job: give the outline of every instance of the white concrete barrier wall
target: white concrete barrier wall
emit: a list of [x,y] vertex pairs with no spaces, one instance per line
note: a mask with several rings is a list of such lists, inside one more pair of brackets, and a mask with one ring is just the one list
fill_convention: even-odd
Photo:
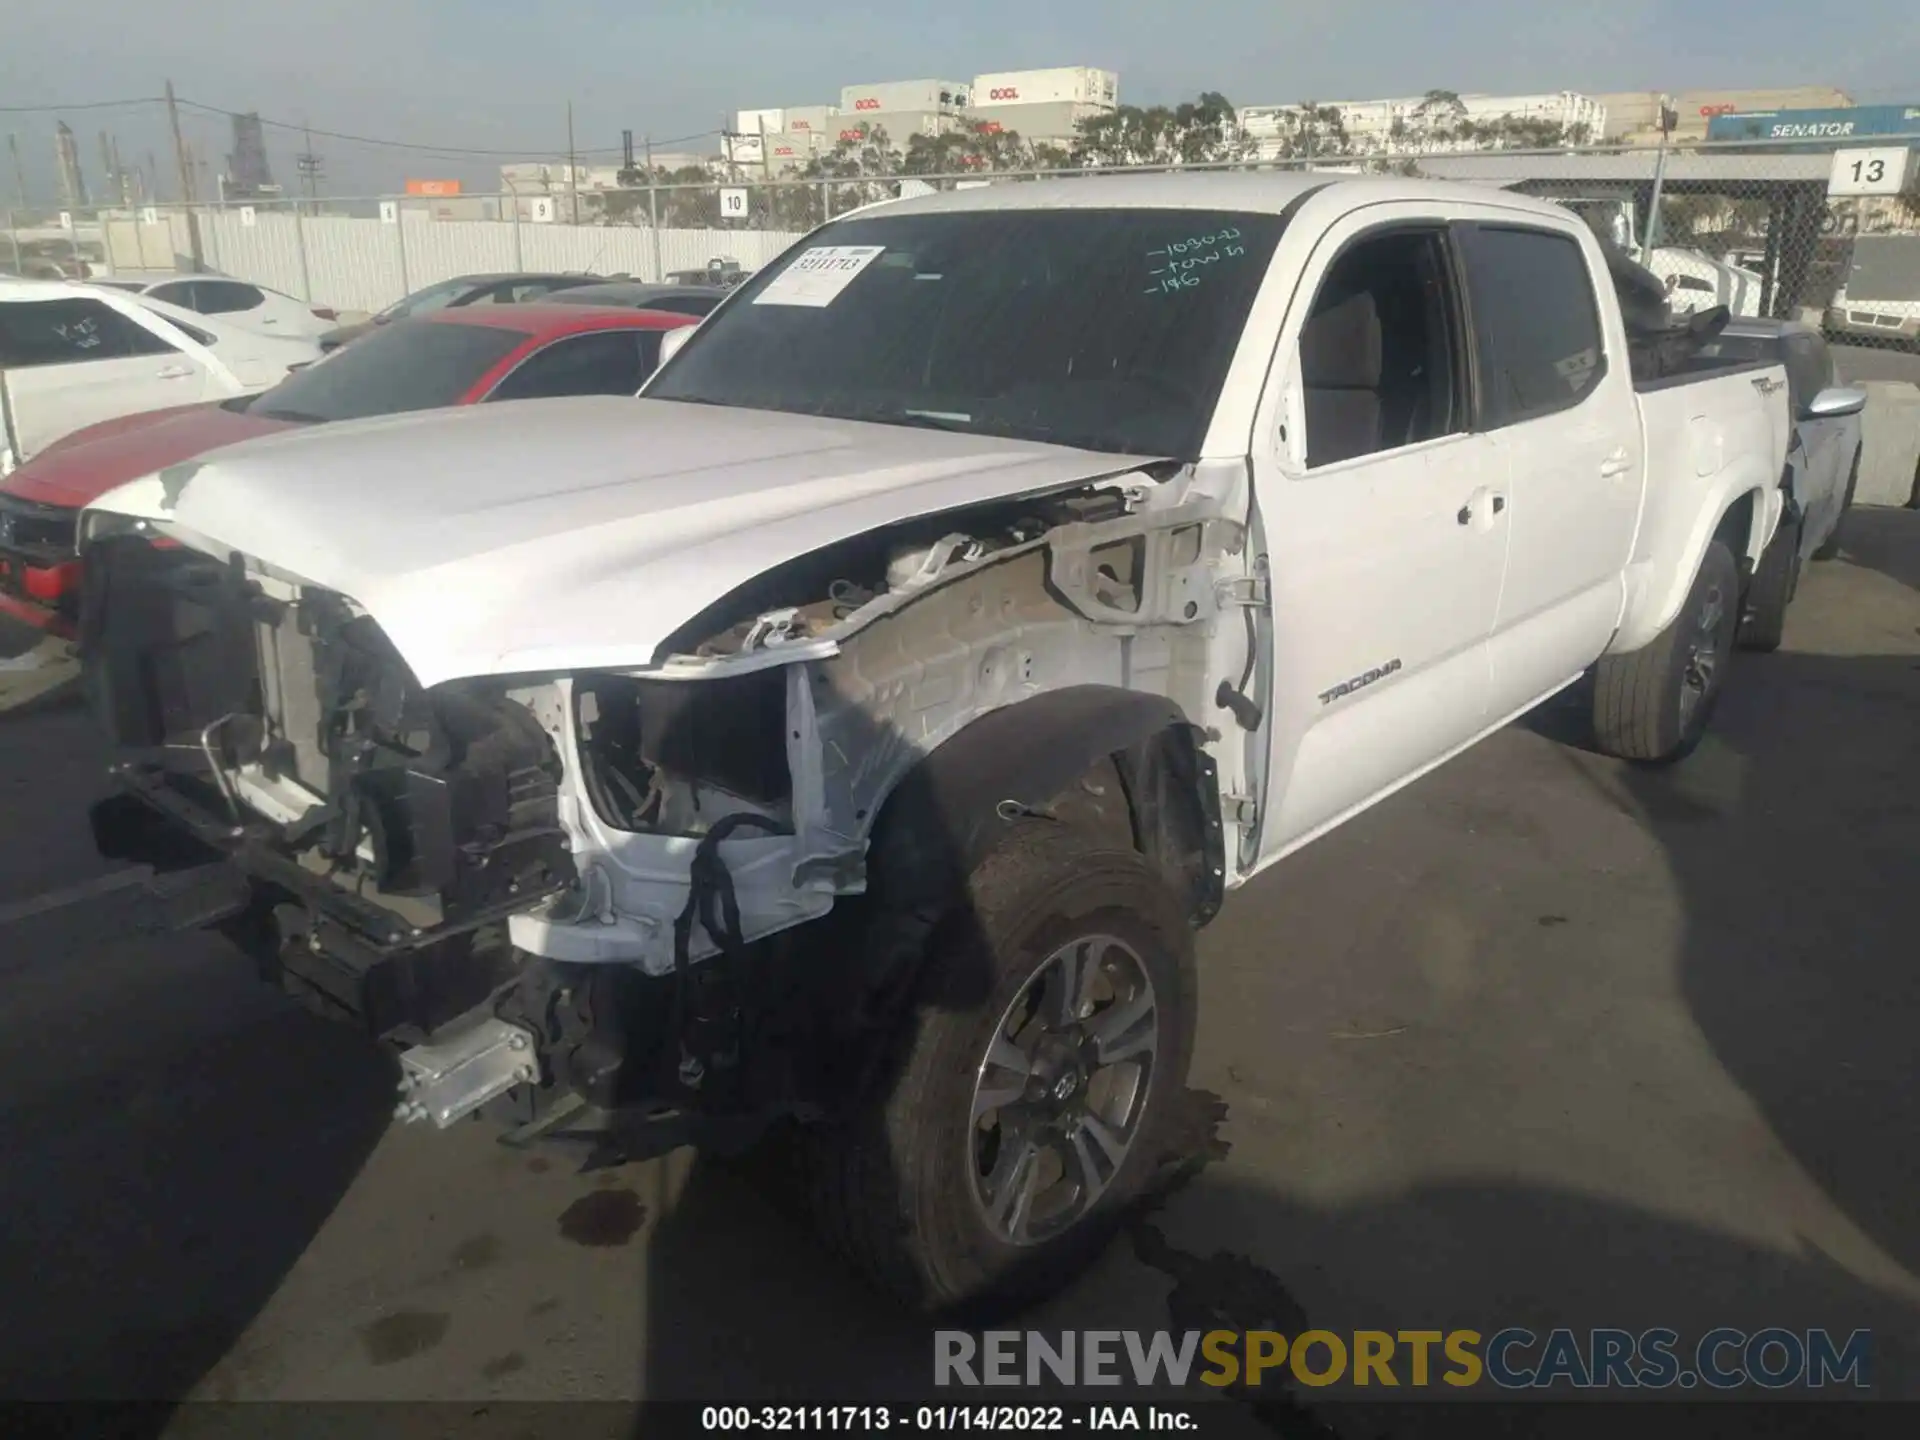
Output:
[[1920,502],[1916,489],[1920,484],[1920,386],[1906,382],[1865,382],[1862,387],[1870,397],[1862,420],[1863,440],[1861,468],[1855,499],[1858,505],[1907,506]]
[[257,214],[253,225],[245,225],[237,211],[205,213],[201,218],[203,254],[207,268],[342,311],[375,311],[430,283],[464,274],[493,271],[589,271],[655,281],[661,272],[703,267],[713,256],[730,256],[751,270],[770,262],[799,237],[799,232],[663,229],[658,233],[659,271],[655,267],[655,232],[644,226],[577,226],[504,221],[406,221]]

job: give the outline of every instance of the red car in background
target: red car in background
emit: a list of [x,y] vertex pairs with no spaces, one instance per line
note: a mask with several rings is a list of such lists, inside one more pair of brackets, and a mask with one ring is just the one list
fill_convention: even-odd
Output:
[[391,324],[301,370],[267,391],[219,402],[130,415],[83,429],[48,447],[0,483],[0,611],[60,633],[70,631],[80,583],[75,537],[79,510],[112,488],[230,444],[291,427],[456,405],[583,394],[634,394],[657,365],[663,332],[697,322],[688,315],[615,308],[531,303],[437,310]]

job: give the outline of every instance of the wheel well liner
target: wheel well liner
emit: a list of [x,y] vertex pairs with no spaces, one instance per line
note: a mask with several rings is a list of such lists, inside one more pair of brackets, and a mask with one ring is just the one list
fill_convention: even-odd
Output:
[[1733,554],[1743,583],[1751,577],[1759,558],[1754,548],[1754,532],[1756,521],[1756,492],[1747,490],[1731,498],[1715,529],[1713,537],[1724,540]]
[[[1105,760],[1118,765],[1138,850],[1165,870],[1197,925],[1207,922],[1218,908],[1223,872],[1222,839],[1212,762],[1198,744],[1199,734],[1172,699],[1100,685],[1081,685],[1048,692],[981,716],[919,763],[894,788],[875,823],[869,853],[871,893],[883,905],[921,908],[961,893],[967,878],[999,843],[1008,826],[1032,814],[1045,815],[1048,802]],[[1014,808],[1011,821],[1001,810],[1008,801]]]

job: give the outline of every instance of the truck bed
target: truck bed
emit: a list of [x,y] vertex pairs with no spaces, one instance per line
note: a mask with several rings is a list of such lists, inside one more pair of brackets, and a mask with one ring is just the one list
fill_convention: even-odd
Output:
[[1780,504],[1776,482],[1785,464],[1791,427],[1784,367],[1778,363],[1702,360],[1680,373],[1635,386],[1645,455],[1642,515],[1627,572],[1627,602],[1613,651],[1633,650],[1649,642],[1677,614],[1717,520],[1740,495],[1754,493],[1761,498],[1750,508],[1747,534],[1730,538],[1737,560],[1756,560],[1778,523]]

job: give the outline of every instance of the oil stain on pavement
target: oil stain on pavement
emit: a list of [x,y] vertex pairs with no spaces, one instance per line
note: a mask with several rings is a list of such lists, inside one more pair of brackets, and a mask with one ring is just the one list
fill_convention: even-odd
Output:
[[567,1208],[560,1217],[559,1228],[562,1237],[578,1245],[593,1247],[615,1247],[625,1245],[633,1239],[646,1219],[646,1210],[635,1191],[624,1188],[596,1190],[582,1197]]
[[376,1366],[394,1364],[411,1358],[435,1347],[443,1340],[450,1326],[450,1316],[444,1312],[400,1311],[382,1317],[360,1328],[359,1333],[370,1363]]
[[472,1271],[486,1268],[498,1262],[503,1253],[503,1246],[498,1237],[489,1233],[483,1233],[469,1238],[456,1246],[451,1256],[453,1269],[464,1271]]

